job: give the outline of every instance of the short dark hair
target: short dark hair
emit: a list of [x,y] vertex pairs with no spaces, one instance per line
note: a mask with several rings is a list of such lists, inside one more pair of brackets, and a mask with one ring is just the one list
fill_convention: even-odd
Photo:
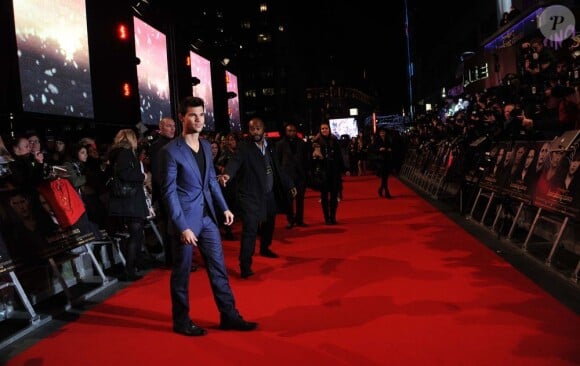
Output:
[[179,113],[184,116],[187,112],[188,107],[197,107],[201,106],[205,109],[204,101],[201,98],[192,96],[186,96],[181,102],[179,106]]

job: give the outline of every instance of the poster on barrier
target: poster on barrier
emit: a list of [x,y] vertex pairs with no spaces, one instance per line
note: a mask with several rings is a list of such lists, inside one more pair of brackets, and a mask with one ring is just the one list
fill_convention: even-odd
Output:
[[497,193],[502,189],[502,186],[505,175],[511,169],[508,163],[512,159],[507,156],[508,144],[501,142],[497,142],[492,147],[490,151],[490,158],[492,163],[483,174],[479,182],[480,188]]
[[517,200],[526,203],[531,203],[538,178],[539,178],[543,170],[548,155],[550,142],[544,141],[525,141],[523,142],[516,142],[514,160],[510,173],[509,180],[507,180],[505,187],[505,193]]
[[15,267],[15,265],[12,259],[5,242],[3,236],[0,232],[0,274],[10,271]]
[[552,143],[544,168],[537,181],[533,199],[534,206],[553,212],[562,214],[574,218],[578,218],[580,214],[580,173],[578,172],[580,165],[580,137],[576,137],[566,150],[560,148],[567,147],[562,145],[556,146]]
[[[79,223],[65,229],[60,226],[56,217],[50,206],[41,194],[32,195],[15,189],[0,191],[0,224],[5,250],[14,265],[34,263],[82,245],[94,239],[96,234],[86,225],[82,224],[88,220],[79,220]],[[2,251],[0,247],[0,256]]]

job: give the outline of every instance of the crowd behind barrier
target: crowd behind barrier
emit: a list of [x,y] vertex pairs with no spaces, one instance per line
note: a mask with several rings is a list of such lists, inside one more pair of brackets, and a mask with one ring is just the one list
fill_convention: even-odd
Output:
[[579,80],[580,37],[576,36],[564,41],[558,49],[552,49],[546,41],[536,36],[520,43],[519,73],[506,75],[499,86],[471,94],[465,94],[446,100],[446,104],[426,114],[418,115],[412,130],[405,135],[408,145],[400,174],[402,179],[437,199],[454,199],[460,212],[472,221],[485,226],[502,238],[506,239],[551,265],[557,260],[562,272],[577,282],[580,267],[578,237],[578,216],[580,212],[580,192],[578,187],[580,158],[580,105]]
[[[580,38],[576,35],[555,51],[535,37],[520,43],[519,74],[506,74],[500,86],[447,100],[448,104],[416,118],[411,129],[405,132],[386,130],[387,161],[374,150],[380,135],[363,130],[356,136],[342,136],[336,139],[342,162],[343,175],[379,174],[386,165],[389,172],[439,199],[454,199],[461,213],[550,264],[568,260],[567,274],[576,282],[580,269],[578,237],[580,206],[579,169],[580,163],[580,106],[579,79]],[[109,214],[111,199],[107,183],[115,172],[109,156],[114,141],[98,141],[98,136],[53,136],[30,131],[0,142],[0,309],[16,308],[25,311],[31,324],[40,324],[35,305],[64,291],[69,305],[80,298],[70,288],[96,277],[97,289],[101,289],[119,280],[139,280],[139,275],[121,276],[118,269],[137,270],[160,264],[159,258],[165,258],[167,233],[165,213],[156,193],[152,151],[159,150],[162,137],[156,133],[141,135],[134,152],[142,175],[146,222],[131,229],[133,221],[122,220]],[[222,173],[244,135],[207,132],[202,137],[211,140],[217,175]],[[232,181],[223,192],[229,206],[236,213],[235,190],[237,185]],[[306,137],[306,154],[311,157],[316,154],[318,136]],[[310,189],[318,189],[312,183],[313,161],[309,159],[305,166]],[[235,234],[227,227],[222,227],[224,239],[232,240]],[[302,223],[299,218],[288,216],[288,227]],[[389,191],[377,183],[379,194],[391,198]],[[337,194],[335,205],[343,199],[341,179]],[[130,248],[129,242],[137,237],[138,248]],[[150,236],[131,233],[151,229]],[[535,243],[538,237],[548,241],[548,245]],[[0,311],[0,320],[9,313]]]

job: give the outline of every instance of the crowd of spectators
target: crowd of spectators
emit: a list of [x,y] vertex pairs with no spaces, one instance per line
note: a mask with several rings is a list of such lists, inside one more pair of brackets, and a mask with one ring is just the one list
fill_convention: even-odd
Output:
[[463,164],[460,168],[461,173],[474,168],[479,159],[479,154],[486,153],[495,142],[538,141],[551,140],[567,131],[580,129],[580,77],[580,36],[575,36],[564,41],[557,50],[550,47],[547,41],[536,36],[519,44],[518,74],[505,74],[500,85],[488,89],[447,98],[439,107],[427,113],[417,115],[413,128],[405,136],[411,146],[427,147],[433,152],[443,143],[451,145],[457,156],[461,155]]

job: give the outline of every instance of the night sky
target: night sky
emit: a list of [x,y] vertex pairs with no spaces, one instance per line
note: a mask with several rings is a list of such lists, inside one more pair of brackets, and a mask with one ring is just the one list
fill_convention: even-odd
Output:
[[[297,0],[277,0],[270,5],[284,6],[288,9],[284,14],[288,21],[289,31],[296,40],[297,54],[309,86],[325,86],[324,77],[333,72],[341,74],[346,83],[356,87],[361,83],[371,88],[378,97],[381,114],[401,113],[403,108],[407,109],[409,96],[408,85],[407,47],[405,33],[405,0],[397,0],[390,2],[371,0],[348,1],[344,0],[317,0],[313,1]],[[407,0],[409,6],[411,38],[411,50],[413,61],[420,59],[428,61],[433,52],[438,52],[438,45],[450,31],[451,24],[474,5],[462,0],[447,0],[443,2],[428,2],[416,0]],[[176,14],[191,14],[191,18],[202,12],[203,4],[179,1],[175,6],[172,0],[167,0],[173,5],[164,4],[171,7]],[[225,1],[225,7],[230,13],[232,24],[237,25],[239,14],[249,11],[255,12],[255,8],[248,8],[252,2],[235,2]],[[214,5],[224,1],[214,0]],[[430,67],[439,71],[441,67]]]
[[399,113],[407,99],[406,83],[407,77],[407,54],[405,41],[403,1],[388,3],[389,12],[384,11],[386,4],[380,2],[363,0],[355,2],[338,1],[316,2],[318,7],[310,6],[309,10],[293,16],[294,25],[300,28],[299,36],[304,48],[303,55],[315,55],[306,60],[306,70],[310,70],[310,80],[315,81],[318,74],[322,73],[330,64],[344,73],[346,80],[356,83],[366,77],[366,84],[377,91],[381,108],[383,113]]

